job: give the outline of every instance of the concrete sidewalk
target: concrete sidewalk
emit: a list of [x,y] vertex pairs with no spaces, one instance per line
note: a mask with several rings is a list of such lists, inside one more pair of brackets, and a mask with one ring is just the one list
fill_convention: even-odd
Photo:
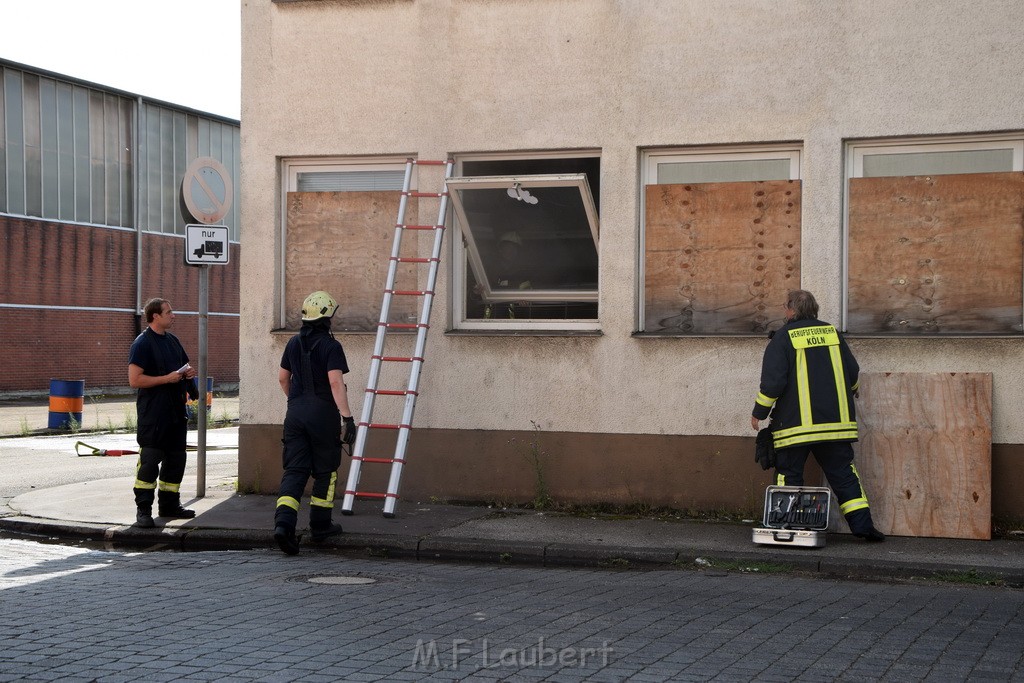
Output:
[[[479,506],[436,505],[402,500],[395,518],[383,518],[379,502],[358,502],[352,516],[335,515],[346,533],[319,548],[367,556],[618,568],[641,567],[671,567],[750,571],[798,571],[838,577],[898,579],[915,577],[998,582],[1024,588],[1024,534],[992,541],[891,537],[883,544],[869,544],[846,534],[829,533],[825,548],[810,549],[755,545],[751,539],[753,524],[579,516]],[[9,501],[7,508],[0,506],[0,531],[76,542],[89,541],[128,546],[182,550],[275,548],[270,532],[276,496],[237,494],[234,477],[207,478],[205,498],[187,500],[197,490],[193,464],[182,486],[183,502],[198,512],[195,520],[158,520],[157,529],[134,529],[134,505],[131,499],[132,477],[100,478],[22,493]],[[10,402],[0,405],[0,433],[19,434],[27,421],[32,430],[45,429],[48,406]],[[88,429],[92,418],[98,428],[128,411],[135,412],[132,398],[95,402],[84,410],[83,427]],[[226,457],[237,456],[237,430],[213,430],[211,439]],[[65,442],[78,436],[30,438],[33,448],[71,450]],[[213,416],[238,414],[238,398],[214,398]],[[316,546],[301,537],[303,553],[315,552]],[[300,527],[307,521],[308,500],[304,500]],[[0,447],[16,442],[0,439]]]
[[[1024,540],[975,541],[894,537],[881,544],[869,544],[844,534],[829,534],[826,548],[808,549],[760,546],[751,543],[751,524],[740,524],[589,517],[467,506],[439,505],[401,501],[395,518],[383,518],[378,504],[358,503],[352,516],[337,516],[346,533],[318,547],[302,536],[302,553],[336,550],[363,556],[619,568],[670,567],[749,571],[795,571],[850,578],[986,580],[1024,588]],[[130,498],[131,478],[97,480],[34,491],[15,497],[0,518],[0,529],[12,534],[26,534],[69,541],[94,541],[116,545],[183,550],[274,548],[270,530],[275,502],[274,496],[237,494],[231,480],[207,482],[207,496],[183,502],[198,512],[193,520],[159,520],[157,529],[134,529],[134,507]],[[183,492],[195,491],[195,476],[183,482]]]

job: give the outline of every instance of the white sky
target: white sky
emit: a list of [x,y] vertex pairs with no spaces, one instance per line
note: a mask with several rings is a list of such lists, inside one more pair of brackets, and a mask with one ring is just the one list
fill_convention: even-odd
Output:
[[0,57],[23,64],[226,117],[240,119],[240,0],[0,0]]

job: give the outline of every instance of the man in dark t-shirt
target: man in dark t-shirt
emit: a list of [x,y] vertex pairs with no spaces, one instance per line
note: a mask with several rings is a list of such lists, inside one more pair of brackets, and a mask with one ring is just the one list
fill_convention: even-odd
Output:
[[156,525],[151,512],[154,498],[159,496],[158,511],[160,517],[184,519],[195,517],[194,511],[184,509],[180,502],[180,486],[186,467],[187,395],[193,392],[193,380],[197,373],[188,363],[189,359],[178,339],[168,331],[175,318],[169,302],[155,297],[145,304],[144,313],[148,326],[134,341],[130,349],[128,370],[130,386],[137,389],[137,439],[140,449],[137,477],[133,487],[137,510],[136,527],[151,528]]

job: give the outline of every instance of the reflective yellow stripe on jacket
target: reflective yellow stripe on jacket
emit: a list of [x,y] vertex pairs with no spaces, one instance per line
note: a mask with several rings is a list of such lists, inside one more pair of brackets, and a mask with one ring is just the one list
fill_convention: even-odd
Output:
[[[857,440],[857,422],[851,421],[845,377],[839,345],[839,336],[833,325],[792,329],[788,334],[796,355],[796,377],[801,425],[773,432],[775,448],[782,448],[823,441]],[[841,421],[831,423],[814,424],[806,355],[807,348],[827,347],[833,372]],[[759,394],[758,403],[764,405]]]
[[853,422],[841,422],[837,423],[826,423],[795,427],[774,432],[774,444],[776,448],[781,448],[816,442],[839,440],[849,440],[858,438],[857,424]]

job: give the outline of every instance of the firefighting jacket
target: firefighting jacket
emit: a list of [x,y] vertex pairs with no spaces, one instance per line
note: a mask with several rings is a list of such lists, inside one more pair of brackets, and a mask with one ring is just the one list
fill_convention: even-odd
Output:
[[774,444],[777,449],[821,442],[856,441],[858,437],[853,394],[858,388],[859,366],[844,339],[833,326],[816,319],[790,321],[773,335],[764,353],[759,391],[752,414],[759,419],[766,419],[771,411]]

